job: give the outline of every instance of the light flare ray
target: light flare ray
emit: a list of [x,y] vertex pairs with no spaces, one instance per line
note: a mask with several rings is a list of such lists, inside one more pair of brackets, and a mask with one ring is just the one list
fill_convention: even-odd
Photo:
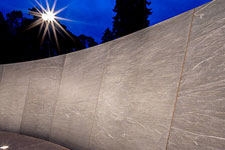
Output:
[[44,22],[42,22],[39,30],[38,37],[39,37],[43,28],[44,24]]
[[41,24],[43,22],[41,21],[43,20],[39,19],[37,20],[30,25],[26,30],[30,30],[30,29],[35,27]]
[[50,7],[48,1],[46,0],[47,12],[50,12]]
[[41,16],[42,12],[36,7],[34,7],[38,12]]
[[41,45],[43,42],[45,37],[48,30],[49,25],[49,21],[46,25],[43,35],[41,41]]
[[46,13],[47,12],[45,8],[36,0],[35,1],[42,10]]
[[66,35],[72,39],[73,39],[72,36],[60,25],[56,20],[55,24],[58,25],[58,26]]
[[42,15],[40,13],[32,11],[29,12],[29,13],[34,16],[38,17],[42,17]]
[[54,17],[58,20],[70,21],[74,21],[66,18],[58,17],[56,17],[58,16]]
[[51,12],[53,13],[55,10],[56,5],[57,1],[58,0],[55,0],[52,7]]
[[59,46],[59,44],[56,32],[55,27],[53,22],[51,22],[53,32],[55,39],[58,50],[60,49]]
[[67,8],[69,6],[66,6],[64,7],[59,10],[55,12],[54,11],[54,15],[57,15],[58,14]]
[[[41,40],[41,44],[43,44],[45,37],[48,31],[49,40],[50,39],[51,41],[51,33],[50,29],[52,30],[55,40],[58,51],[60,52],[60,48],[58,39],[57,34],[58,31],[61,35],[61,32],[62,31],[69,37],[73,40],[73,38],[60,24],[57,20],[59,20],[72,21],[72,20],[56,16],[58,14],[67,8],[68,6],[62,8],[56,11],[55,10],[57,0],[55,0],[52,6],[52,8],[50,8],[48,0],[46,0],[46,7],[48,8],[44,8],[43,5],[38,2],[38,0],[35,0],[35,1],[40,8],[41,9],[40,11],[37,7],[33,7],[35,8],[37,12],[33,11],[31,11],[28,13],[34,16],[39,17],[39,19],[37,20],[28,27],[28,29],[30,29],[40,25],[40,28],[38,34],[38,38],[42,32],[43,28],[44,28],[43,34]],[[59,29],[62,30],[60,32]]]

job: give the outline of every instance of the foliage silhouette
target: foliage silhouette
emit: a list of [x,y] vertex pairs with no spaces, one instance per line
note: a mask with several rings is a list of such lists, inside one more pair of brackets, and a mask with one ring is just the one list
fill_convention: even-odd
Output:
[[148,19],[149,15],[153,14],[152,13],[152,9],[149,8],[151,1],[145,0],[116,0],[116,4],[114,9],[113,10],[116,14],[113,18],[113,29],[112,33],[108,32],[111,30],[107,29],[106,30],[102,38],[102,42],[121,37],[147,27],[150,25],[150,21]]
[[[69,34],[72,38],[68,37],[65,33],[58,31],[57,35],[59,43],[59,51],[58,49],[52,32],[50,29],[50,36],[46,36],[42,44],[40,46],[43,30],[39,35],[39,30],[40,26],[37,26],[31,29],[27,30],[32,23],[38,19],[35,15],[32,19],[24,18],[21,11],[13,11],[7,14],[5,19],[2,13],[0,11],[0,44],[1,48],[0,53],[0,64],[8,63],[12,63],[33,60],[50,57],[68,53],[80,50],[89,47],[97,45],[97,44],[93,38],[83,35],[77,36],[73,34],[68,30],[65,25],[63,25],[59,22],[62,26]],[[36,9],[34,8],[28,9],[33,11]]]
[[104,43],[110,41],[114,39],[114,35],[112,31],[108,28],[107,28],[104,33],[102,39],[102,43]]

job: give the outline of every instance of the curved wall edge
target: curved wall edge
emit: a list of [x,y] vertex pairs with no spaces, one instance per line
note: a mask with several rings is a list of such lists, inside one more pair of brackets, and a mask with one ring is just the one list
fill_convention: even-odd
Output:
[[[51,143],[50,142],[35,138],[18,134],[13,133],[3,132],[0,131],[0,138],[1,140],[0,147],[5,146],[5,147],[8,146],[7,150],[8,149],[19,150],[31,150],[29,149],[36,150],[69,150],[61,146]],[[5,148],[0,148],[3,149]]]
[[207,4],[178,16],[164,22],[110,42],[77,52],[42,60],[14,64],[0,65],[0,130],[28,135],[50,141],[74,150],[147,150],[152,149],[156,150],[205,149],[209,147],[220,150],[225,148],[224,108],[225,100],[224,90],[225,84],[225,50],[224,46],[225,34],[224,30],[225,2],[221,0],[217,0],[211,4]]

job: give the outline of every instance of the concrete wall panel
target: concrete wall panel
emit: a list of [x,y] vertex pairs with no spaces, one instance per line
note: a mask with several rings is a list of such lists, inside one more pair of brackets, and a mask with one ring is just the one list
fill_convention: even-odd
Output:
[[0,86],[0,130],[4,131],[19,132],[20,132],[21,121],[23,113],[26,98],[27,92],[30,76],[32,65],[32,63],[19,63],[21,64],[17,64],[5,65],[4,68],[2,78]]
[[23,63],[4,65],[0,65],[0,130],[20,133],[48,140],[74,150],[184,150],[225,150],[225,143],[225,98],[225,46],[224,42],[225,38],[225,0],[217,0],[201,7],[178,16],[164,22],[110,42],[85,50],[53,58]]
[[51,135],[51,141],[52,141],[70,148],[78,150],[83,150],[87,149],[91,132],[97,102],[99,93],[99,89],[101,84],[103,73],[104,68],[106,61],[108,50],[109,43],[104,46],[99,46],[76,53],[68,54],[66,57],[66,61],[63,74],[62,81],[59,94],[59,98],[57,104]]
[[3,145],[1,144],[8,145],[9,147],[9,149],[16,150],[69,150],[60,146],[43,140],[34,138],[33,137],[25,136],[24,135],[11,133],[3,132],[0,131],[0,136],[1,146]]
[[[168,150],[221,150],[225,150],[225,42],[224,44],[225,38],[225,5],[224,0],[217,0],[204,9],[196,9],[197,13],[194,19],[190,42],[186,62],[184,68],[183,79],[181,82],[181,88],[179,95],[175,112],[174,121],[171,130],[171,134],[168,147]],[[198,14],[203,14],[202,18]]]
[[89,149],[98,150],[104,150],[108,149],[113,150],[161,150],[165,149],[166,144],[175,101],[177,88],[185,52],[186,44],[192,18],[193,11],[190,11],[171,20],[160,24],[151,28],[145,29],[129,36],[113,41],[108,60],[108,64],[105,71],[97,109],[96,119],[93,130],[90,147]]
[[48,139],[52,125],[53,118],[55,110],[58,93],[65,60],[65,56],[61,56],[50,59],[47,59],[36,61],[33,65],[31,73],[31,77],[27,94],[25,106],[22,120],[21,129],[21,133],[32,136],[44,139]]
[[2,65],[0,65],[0,85],[1,83],[1,82],[3,71],[4,66]]

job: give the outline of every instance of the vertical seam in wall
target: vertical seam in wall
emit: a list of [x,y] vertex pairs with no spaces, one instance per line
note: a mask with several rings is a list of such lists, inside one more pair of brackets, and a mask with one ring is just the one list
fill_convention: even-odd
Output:
[[168,149],[168,146],[171,133],[171,129],[173,125],[174,118],[176,107],[176,106],[178,99],[179,94],[181,86],[181,82],[183,77],[184,68],[186,60],[188,49],[190,41],[192,28],[194,18],[195,10],[194,8],[192,15],[191,23],[190,26],[189,30],[188,37],[185,50],[185,54],[184,57],[181,71],[180,76],[179,82],[178,83],[178,87],[177,89],[175,102],[173,110],[172,117],[169,129],[169,132],[166,145],[166,150]]
[[[30,73],[29,78],[26,94],[25,101],[23,110],[22,114],[22,118],[21,119],[19,133],[22,134],[22,123],[24,118],[24,114],[27,101],[27,97],[30,85],[31,78],[31,74]],[[31,71],[33,71],[34,63],[35,62],[32,62]]]
[[2,70],[0,82],[0,87],[1,85],[1,84],[4,72],[5,68],[5,66],[2,66]]
[[102,83],[105,75],[105,71],[108,64],[108,58],[110,51],[111,47],[110,49],[111,46],[109,46],[107,53],[107,54],[105,62],[106,63],[104,67],[103,66],[103,70],[101,78],[101,82],[99,86],[99,91],[97,100],[95,108],[94,116],[93,119],[94,117],[93,121],[90,134],[88,145],[88,149],[90,150],[89,147],[90,149],[90,145],[93,129],[96,119],[96,116],[97,110],[99,99],[101,93]]
[[2,85],[1,84],[3,79],[5,67],[5,66],[6,65],[2,66],[2,70],[0,82],[0,88]]
[[66,54],[65,57],[64,61],[63,68],[60,81],[59,84],[57,95],[55,105],[53,116],[53,119],[52,120],[50,129],[48,139],[50,142],[50,139],[52,131],[53,125],[55,118],[56,109],[58,102],[59,97],[59,93],[61,89],[61,86],[64,72],[66,61],[67,55],[69,54]]

